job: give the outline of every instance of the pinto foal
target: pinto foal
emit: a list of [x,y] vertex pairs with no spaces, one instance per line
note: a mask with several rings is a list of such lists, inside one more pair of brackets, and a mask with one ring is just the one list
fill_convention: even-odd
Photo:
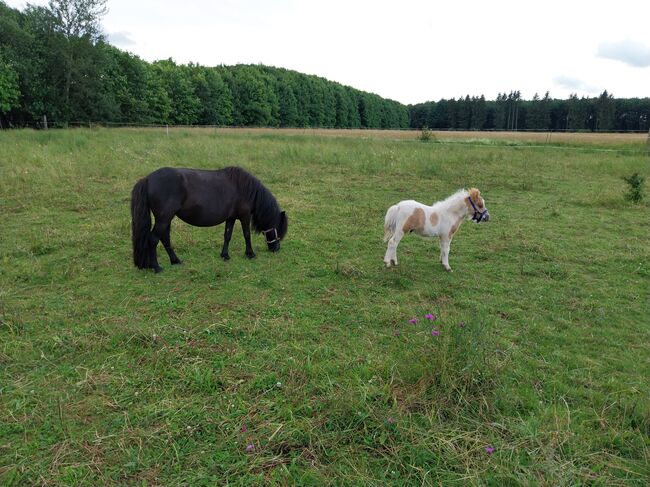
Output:
[[388,241],[388,245],[384,260],[387,267],[398,264],[396,250],[402,237],[407,233],[415,232],[424,237],[431,237],[438,236],[440,240],[440,260],[446,271],[451,271],[448,261],[451,240],[465,218],[477,223],[489,220],[490,216],[479,190],[475,188],[467,190],[461,190],[445,199],[430,206],[425,205],[413,200],[404,200],[390,207],[386,213],[384,229],[385,230],[384,241]]

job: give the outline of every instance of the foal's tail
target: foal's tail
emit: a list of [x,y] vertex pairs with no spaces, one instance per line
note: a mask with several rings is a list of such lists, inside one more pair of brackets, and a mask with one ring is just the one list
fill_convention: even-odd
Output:
[[139,268],[147,268],[151,267],[151,250],[150,246],[151,220],[148,198],[148,188],[147,179],[143,178],[136,183],[131,194],[132,237],[134,265]]
[[392,205],[388,210],[385,216],[384,231],[384,242],[388,241],[394,234],[396,229],[397,223],[397,219],[399,211],[398,205]]

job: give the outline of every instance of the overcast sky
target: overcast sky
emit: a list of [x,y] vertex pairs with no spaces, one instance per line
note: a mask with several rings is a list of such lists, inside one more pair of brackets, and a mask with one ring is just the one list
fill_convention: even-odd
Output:
[[[171,58],[180,63],[193,62],[209,66],[249,63],[276,66],[316,75],[407,104],[470,95],[483,95],[493,100],[498,93],[519,89],[526,100],[550,90],[551,97],[566,98],[573,92],[581,96],[596,96],[605,89],[617,97],[650,97],[650,0],[548,0],[542,1],[512,0],[392,0],[108,0],[109,11],[102,23],[109,42],[148,61]],[[23,9],[26,2],[5,0],[11,6]],[[46,5],[48,0],[32,0],[31,4]]]

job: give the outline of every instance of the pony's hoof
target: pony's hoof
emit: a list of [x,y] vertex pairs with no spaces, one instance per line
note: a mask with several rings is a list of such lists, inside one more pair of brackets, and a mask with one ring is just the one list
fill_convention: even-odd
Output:
[[181,265],[184,263],[180,260],[178,260],[171,262],[171,265]]
[[453,272],[451,268],[452,267],[444,267],[445,271],[450,273]]
[[159,266],[154,268],[154,272],[157,274],[162,272],[163,270],[163,268]]
[[225,261],[226,261],[230,260],[230,256],[227,254],[221,254],[222,259]]
[[254,259],[256,258],[256,254],[253,252],[251,253],[247,253],[245,254],[248,259]]

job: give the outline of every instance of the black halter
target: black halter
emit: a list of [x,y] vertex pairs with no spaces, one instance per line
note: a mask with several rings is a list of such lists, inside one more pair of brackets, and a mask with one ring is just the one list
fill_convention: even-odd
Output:
[[[265,236],[268,245],[269,244],[279,241],[277,229],[276,228],[272,228],[267,230],[262,230],[262,232]],[[268,235],[270,232],[274,232],[274,236],[272,240],[269,240],[269,236]]]
[[479,210],[473,201],[470,195],[468,198],[473,209],[474,209],[474,213],[472,217],[472,220],[477,222],[478,223],[482,221],[486,218],[487,210],[487,209],[482,212],[480,211]]

